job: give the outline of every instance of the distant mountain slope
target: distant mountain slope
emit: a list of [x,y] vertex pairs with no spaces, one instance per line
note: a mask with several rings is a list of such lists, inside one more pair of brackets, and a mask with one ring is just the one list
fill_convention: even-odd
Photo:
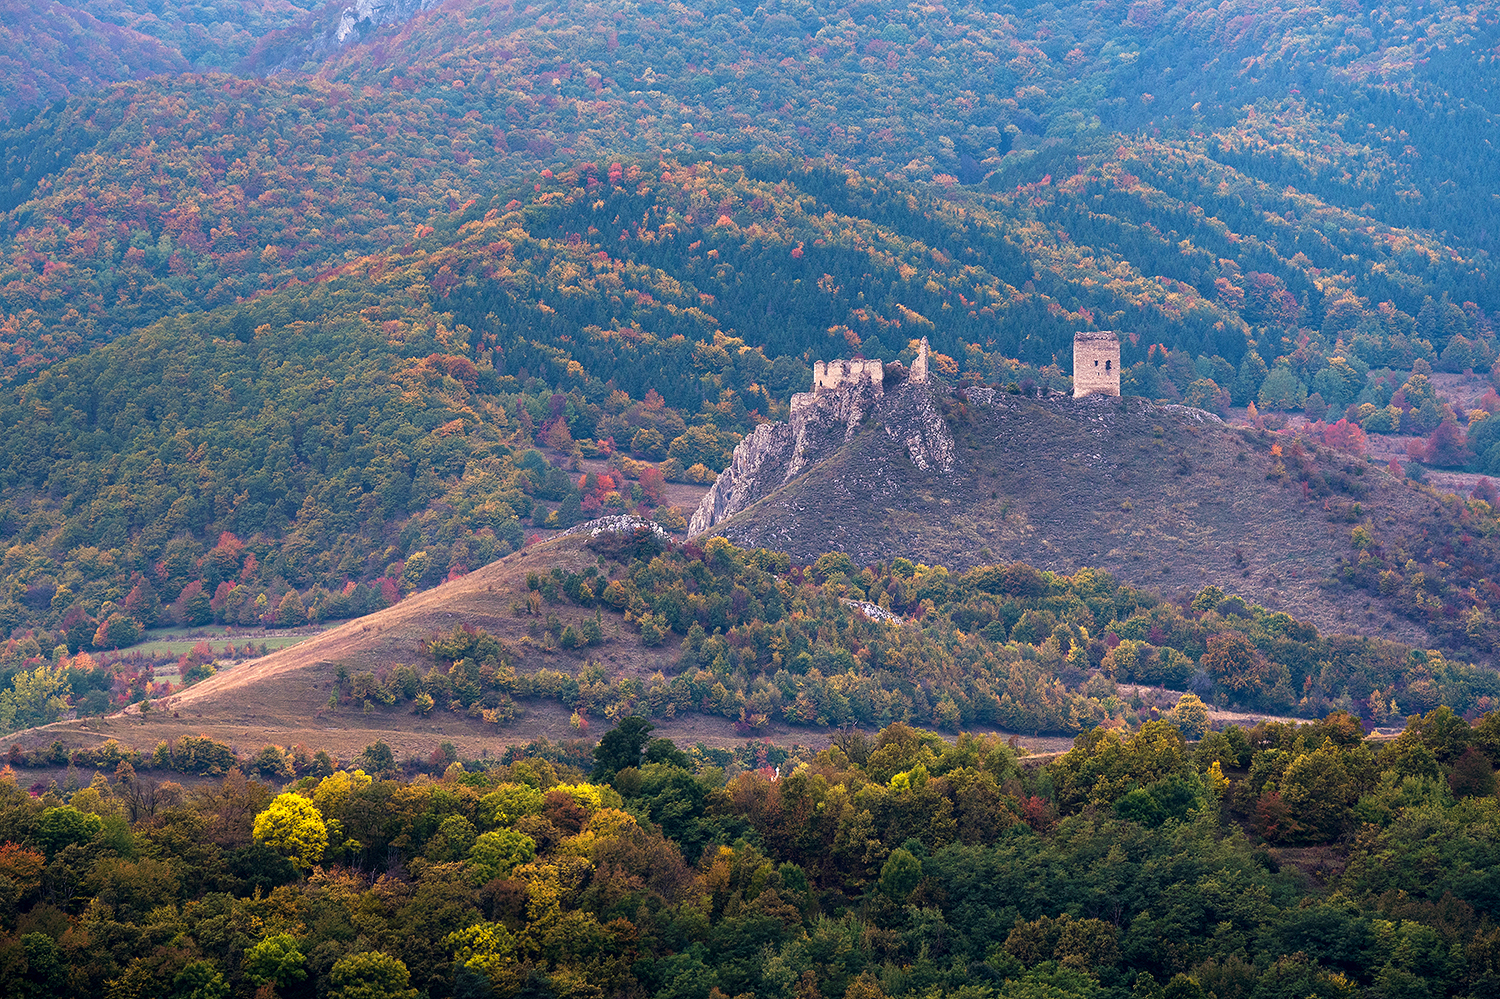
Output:
[[[1493,363],[1491,233],[1500,232],[1500,210],[1465,193],[1484,185],[1486,141],[1500,141],[1486,108],[1488,73],[1459,71],[1465,58],[1487,67],[1494,19],[1480,12],[1449,19],[1431,11],[1354,27],[1343,8],[1234,16],[1218,5],[1045,7],[999,16],[980,6],[888,12],[874,4],[750,12],[711,2],[672,15],[633,6],[452,2],[337,55],[311,75],[252,80],[186,77],[91,96],[0,137],[12,210],[0,278],[0,355],[24,369],[172,313],[224,303],[408,241],[421,227],[473,199],[483,206],[569,197],[590,206],[616,160],[656,178],[668,162],[740,155],[764,165],[762,179],[799,185],[828,209],[923,244],[896,292],[854,286],[836,268],[802,265],[809,282],[828,274],[852,301],[827,322],[866,338],[900,319],[891,301],[923,288],[958,326],[938,348],[958,357],[961,343],[989,343],[1037,365],[1053,361],[1063,328],[1131,325],[1143,352],[1153,343],[1237,365],[1252,344],[1267,361],[1297,354],[1304,328],[1320,340],[1293,361],[1305,384],[1345,345],[1373,368],[1441,357],[1458,334],[1487,345],[1451,354],[1456,370]],[[682,275],[680,244],[617,245],[622,230],[657,226],[609,217],[573,229],[582,241]],[[690,211],[701,228],[758,221],[755,201],[706,190]],[[971,265],[1000,277],[1008,288],[968,279]],[[839,349],[842,333],[792,351]],[[827,183],[807,184],[807,160],[817,161]],[[882,249],[856,226],[856,250]]]
[[0,111],[10,113],[86,93],[113,82],[187,70],[190,64],[176,49],[142,32],[97,18],[93,14],[49,0],[34,4],[25,0],[0,0]]
[[69,4],[46,0],[39,4],[5,0],[0,3],[0,119],[7,115],[22,120],[56,100],[86,95],[114,82],[192,71],[229,70],[246,59],[265,36],[309,19],[312,9],[284,0],[218,0],[212,3],[189,3],[178,0],[85,0]]
[[[1036,400],[974,388],[940,401],[956,445],[953,471],[916,466],[906,441],[919,430],[881,407],[871,410],[864,431],[786,485],[710,527],[738,545],[772,547],[809,562],[827,551],[845,551],[858,565],[900,558],[961,568],[1001,560],[1020,560],[1062,573],[1094,565],[1136,585],[1195,592],[1211,583],[1315,623],[1323,630],[1383,633],[1420,645],[1433,640],[1378,599],[1330,587],[1344,562],[1359,558],[1350,538],[1354,523],[1372,521],[1383,534],[1393,524],[1422,525],[1440,505],[1374,466],[1330,450],[1305,455],[1303,472],[1275,438],[1231,429],[1202,411],[1156,407],[1140,399]],[[757,439],[749,437],[735,457],[753,448]]]
[[196,71],[229,70],[241,64],[267,35],[305,23],[326,5],[301,0],[110,0],[79,0],[78,6],[103,20],[147,34],[178,50]]

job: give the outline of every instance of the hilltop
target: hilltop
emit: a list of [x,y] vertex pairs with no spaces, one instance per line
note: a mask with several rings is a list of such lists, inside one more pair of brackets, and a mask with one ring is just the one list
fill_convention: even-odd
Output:
[[[1335,631],[1382,634],[1423,646],[1433,637],[1375,596],[1350,592],[1336,583],[1343,563],[1358,560],[1351,528],[1365,522],[1380,534],[1431,521],[1442,504],[1379,467],[1337,451],[1267,433],[1232,428],[1204,411],[1134,399],[1031,397],[973,386],[950,395],[934,390],[924,411],[939,411],[954,444],[951,468],[914,461],[908,439],[932,431],[931,423],[878,406],[842,446],[816,452],[793,480],[708,516],[707,512],[734,474],[727,471],[695,517],[695,528],[721,534],[738,545],[774,547],[808,562],[829,551],[845,551],[859,565],[902,557],[958,569],[1016,559],[1062,573],[1091,565],[1139,586],[1194,592],[1212,584]],[[734,467],[753,464],[764,430],[737,448]]]

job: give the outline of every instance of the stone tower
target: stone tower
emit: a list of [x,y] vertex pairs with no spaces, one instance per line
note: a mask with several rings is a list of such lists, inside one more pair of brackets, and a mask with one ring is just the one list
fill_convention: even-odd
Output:
[[929,375],[929,346],[927,338],[923,337],[920,342],[917,354],[913,361],[908,379],[911,383],[924,383],[928,381]]
[[1116,397],[1120,396],[1120,367],[1121,347],[1117,335],[1111,331],[1079,332],[1075,333],[1073,378],[1075,400],[1093,394],[1099,394]]

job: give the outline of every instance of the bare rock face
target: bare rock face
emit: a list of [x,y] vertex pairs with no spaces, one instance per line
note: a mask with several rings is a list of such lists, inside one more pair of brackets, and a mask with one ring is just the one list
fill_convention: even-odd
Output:
[[331,5],[318,12],[310,23],[296,30],[298,37],[266,62],[255,67],[255,73],[268,75],[286,71],[298,71],[308,60],[321,60],[343,49],[359,44],[381,27],[405,23],[420,14],[438,6],[441,0],[354,0],[341,9]]
[[925,472],[952,473],[955,461],[955,444],[949,425],[934,405],[927,384],[914,383],[893,394],[887,406],[882,407],[881,417],[885,434],[892,440],[904,444],[908,456],[914,465]]
[[783,423],[768,423],[759,426],[736,446],[730,466],[719,475],[710,491],[703,497],[689,524],[689,536],[700,534],[774,490],[787,480],[787,472],[795,450],[796,433],[790,424]]
[[737,446],[729,467],[722,472],[691,518],[688,536],[700,535],[831,457],[855,438],[874,420],[889,439],[903,446],[912,464],[923,471],[947,474],[954,469],[955,451],[952,433],[932,400],[930,384],[908,379],[886,391],[881,384],[866,380],[792,397],[789,423],[763,424]]
[[341,13],[340,20],[332,33],[334,38],[322,40],[325,48],[335,48],[358,41],[362,32],[388,24],[403,23],[419,13],[437,6],[439,0],[356,0],[355,4],[345,7]]

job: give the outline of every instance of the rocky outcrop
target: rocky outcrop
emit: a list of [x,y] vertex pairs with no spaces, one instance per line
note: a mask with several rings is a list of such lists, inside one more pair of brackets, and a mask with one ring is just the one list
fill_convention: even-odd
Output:
[[892,395],[880,414],[884,433],[892,440],[904,446],[908,457],[914,465],[925,472],[951,473],[955,460],[955,446],[951,430],[934,404],[929,386],[921,383],[915,383]]
[[[344,48],[358,44],[380,27],[407,22],[419,14],[437,7],[442,0],[357,0],[344,8],[325,8],[276,46],[257,53],[242,69],[261,75],[300,70],[310,60],[324,59]],[[337,10],[337,20],[331,17]]]
[[367,32],[372,28],[390,24],[403,23],[421,12],[437,6],[440,0],[358,0],[355,4],[344,8],[339,21],[332,33],[332,48],[359,41],[361,32]]
[[660,538],[667,538],[667,533],[658,523],[631,515],[611,515],[576,525],[562,532],[561,536],[588,532],[591,537],[596,537],[602,533],[613,533],[630,534],[642,528],[647,529]]
[[759,426],[736,446],[729,467],[720,474],[694,513],[689,524],[689,536],[697,535],[773,491],[786,481],[796,442],[796,432],[789,423],[768,423]]
[[899,444],[914,466],[926,472],[947,474],[953,470],[955,454],[952,434],[933,400],[931,384],[906,379],[888,388],[866,379],[792,397],[789,422],[762,425],[736,447],[729,467],[720,475],[690,520],[689,536],[701,534],[830,458],[875,423],[890,440]]

